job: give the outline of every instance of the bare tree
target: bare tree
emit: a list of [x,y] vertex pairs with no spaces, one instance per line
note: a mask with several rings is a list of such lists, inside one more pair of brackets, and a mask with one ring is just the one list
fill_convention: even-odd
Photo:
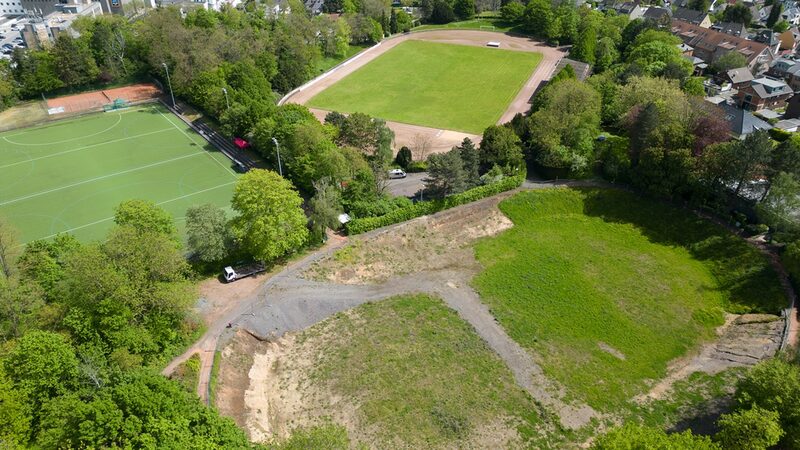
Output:
[[19,240],[17,231],[6,221],[0,218],[0,273],[6,278],[10,278],[14,271],[14,263],[20,252]]
[[415,159],[419,161],[424,161],[427,157],[432,145],[432,141],[431,137],[425,134],[419,133],[414,136],[412,144],[412,149],[415,155]]

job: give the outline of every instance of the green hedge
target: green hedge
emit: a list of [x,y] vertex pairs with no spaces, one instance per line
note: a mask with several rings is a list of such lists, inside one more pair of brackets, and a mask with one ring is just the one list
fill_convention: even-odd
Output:
[[417,203],[411,206],[399,209],[382,216],[353,219],[346,224],[347,233],[353,235],[362,233],[393,224],[409,220],[418,217],[431,214],[457,206],[471,202],[519,187],[525,179],[524,175],[509,176],[498,182],[474,188],[464,192],[447,197],[443,199]]

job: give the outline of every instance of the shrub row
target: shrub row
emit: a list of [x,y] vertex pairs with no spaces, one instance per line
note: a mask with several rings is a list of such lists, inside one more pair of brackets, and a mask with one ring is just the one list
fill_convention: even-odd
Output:
[[385,215],[377,217],[370,217],[353,219],[346,224],[347,233],[353,235],[362,233],[393,224],[409,220],[418,217],[431,214],[457,206],[471,202],[519,187],[525,179],[524,175],[516,175],[491,184],[481,186],[438,200],[419,202],[413,205],[393,211]]

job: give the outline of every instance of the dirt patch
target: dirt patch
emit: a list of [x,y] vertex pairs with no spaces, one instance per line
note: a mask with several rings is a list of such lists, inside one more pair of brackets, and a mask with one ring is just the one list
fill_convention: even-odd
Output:
[[0,112],[0,131],[5,131],[13,129],[22,128],[42,123],[48,121],[47,109],[43,102],[38,101],[34,102],[29,102],[20,104]]
[[199,287],[200,297],[195,308],[205,324],[210,325],[221,318],[238,305],[240,300],[244,299],[252,295],[272,274],[261,274],[261,275],[250,277],[231,283],[224,283],[215,278],[206,280],[200,283]]
[[618,350],[605,343],[601,341],[598,343],[598,347],[603,351],[610,354],[615,357],[621,360],[627,360],[624,354]]
[[784,323],[780,317],[766,314],[747,314],[739,316],[727,314],[725,324],[717,329],[718,339],[703,346],[698,354],[676,360],[670,364],[668,375],[654,386],[647,394],[636,397],[635,401],[640,402],[664,398],[670,391],[673,384],[696,372],[702,372],[713,375],[733,367],[747,367],[752,366],[763,360],[774,356],[779,349]]
[[245,407],[245,393],[250,385],[250,381],[248,372],[253,365],[255,355],[266,348],[267,344],[259,341],[244,331],[238,331],[235,336],[221,351],[221,357],[219,361],[219,369],[214,400],[214,404],[222,415],[232,418],[239,426],[246,429],[247,423],[247,411]]
[[345,284],[362,284],[383,282],[394,276],[446,269],[467,269],[471,272],[477,268],[473,253],[472,244],[479,238],[494,235],[511,227],[512,223],[497,207],[498,203],[509,195],[500,195],[434,215],[421,217],[394,227],[389,231],[366,237],[353,237],[349,245],[339,250],[332,255],[313,264],[302,276],[307,279]]

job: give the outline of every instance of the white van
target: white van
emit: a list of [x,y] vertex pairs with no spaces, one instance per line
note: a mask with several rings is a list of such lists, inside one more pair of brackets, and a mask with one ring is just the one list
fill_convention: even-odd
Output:
[[389,171],[388,176],[389,174],[389,179],[401,179],[406,177],[408,175],[401,169],[393,169]]

